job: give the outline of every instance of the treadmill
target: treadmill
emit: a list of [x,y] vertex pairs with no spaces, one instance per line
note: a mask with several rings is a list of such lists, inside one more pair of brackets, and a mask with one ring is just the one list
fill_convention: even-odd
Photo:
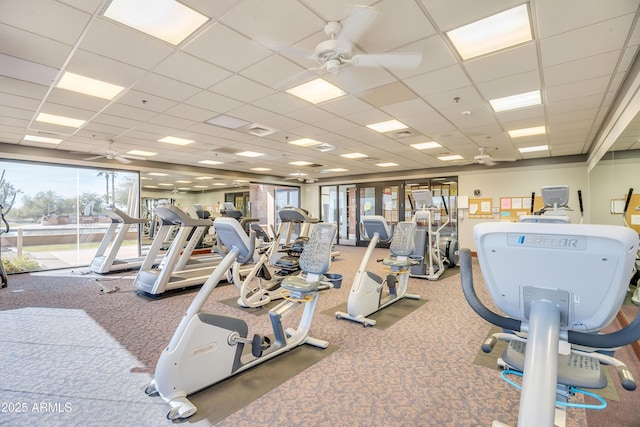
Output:
[[[126,259],[122,259],[117,257],[123,243],[132,225],[136,224],[140,225],[149,221],[147,219],[131,217],[121,210],[111,205],[106,208],[105,214],[112,220],[106,232],[90,265],[90,271],[101,274],[119,271],[137,269],[141,266],[144,260],[145,256]],[[158,264],[162,258],[162,254],[157,255],[154,265]],[[167,236],[160,236],[161,242]],[[170,231],[166,230],[166,234]]]
[[206,281],[222,259],[220,256],[192,257],[192,253],[200,238],[214,223],[209,219],[194,219],[174,205],[168,204],[159,204],[154,211],[162,219],[163,223],[172,224],[179,226],[178,231],[167,252],[160,266],[154,268],[154,261],[160,249],[160,245],[155,245],[155,238],[136,277],[134,284],[136,289],[141,293],[151,296],[158,296],[170,290],[181,289],[201,285]]

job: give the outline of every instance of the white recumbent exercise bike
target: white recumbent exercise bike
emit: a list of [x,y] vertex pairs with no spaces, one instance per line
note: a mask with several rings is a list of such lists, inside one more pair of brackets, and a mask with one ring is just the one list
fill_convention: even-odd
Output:
[[[474,311],[487,321],[509,331],[492,335],[482,346],[483,351],[490,352],[498,340],[506,340],[509,344],[502,357],[511,370],[503,371],[503,379],[520,388],[518,381],[511,380],[510,374],[522,376],[518,427],[546,427],[564,425],[569,398],[581,388],[603,389],[607,382],[601,364],[616,366],[623,388],[634,391],[636,385],[630,371],[621,361],[598,351],[617,348],[640,339],[640,315],[623,329],[607,334],[597,333],[612,321],[623,303],[638,244],[636,232],[620,226],[573,224],[492,222],[474,226],[474,238],[480,266],[485,283],[496,306],[509,317],[497,314],[487,308],[476,295],[473,280],[470,249],[460,251],[461,278],[464,294]],[[493,426],[506,426],[498,421],[494,421]],[[583,392],[599,399],[598,395]]]
[[[308,245],[300,258],[300,265],[304,274],[287,277],[282,283],[282,287],[288,294],[285,300],[269,311],[274,336],[273,341],[258,333],[248,338],[248,326],[244,319],[202,311],[202,306],[226,271],[236,259],[249,260],[253,255],[254,247],[253,238],[249,238],[236,219],[217,217],[214,224],[217,235],[227,249],[222,262],[195,297],[166,348],[162,351],[156,366],[154,379],[144,391],[148,394],[157,393],[171,406],[166,418],[173,420],[191,417],[198,409],[188,400],[187,396],[277,356],[303,344],[326,348],[329,342],[308,336],[318,301],[319,292],[326,289],[341,287],[341,275],[327,273],[331,263],[331,249],[336,236],[336,225],[331,223],[319,224],[312,230]],[[285,328],[282,321],[302,305],[304,309],[297,329]],[[251,349],[251,354],[244,354],[245,345]]]
[[[414,240],[416,224],[412,222],[400,222],[396,225],[392,234],[384,217],[377,215],[362,216],[362,223],[370,242],[354,279],[347,303],[348,312],[335,312],[336,319],[346,319],[361,323],[365,326],[371,326],[376,324],[376,320],[366,317],[404,298],[415,299],[420,299],[420,295],[406,294],[409,275],[409,268],[420,261],[412,256],[415,248]],[[389,273],[385,279],[367,270],[367,266],[378,242],[385,243],[391,242],[390,247],[391,256],[381,261],[389,269]],[[383,297],[384,283],[389,287],[387,296]]]

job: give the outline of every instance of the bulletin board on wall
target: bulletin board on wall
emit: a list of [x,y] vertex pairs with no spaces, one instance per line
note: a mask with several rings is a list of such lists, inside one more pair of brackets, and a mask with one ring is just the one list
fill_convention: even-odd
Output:
[[493,219],[494,216],[492,210],[492,198],[470,198],[468,202],[468,207],[469,211],[468,216],[471,219]]
[[640,234],[640,194],[632,194],[630,200],[625,216],[626,224]]
[[[532,201],[530,196],[525,197],[520,196],[518,197],[500,197],[500,220],[503,221],[518,222],[521,215],[531,215],[531,205]],[[544,207],[544,204],[541,196],[535,196],[533,203],[533,212],[538,211]]]

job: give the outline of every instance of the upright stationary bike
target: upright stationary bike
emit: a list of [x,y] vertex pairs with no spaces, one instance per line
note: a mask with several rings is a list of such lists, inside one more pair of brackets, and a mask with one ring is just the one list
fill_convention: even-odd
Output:
[[[361,323],[365,326],[371,326],[376,324],[376,320],[366,317],[404,298],[415,299],[420,299],[420,296],[406,293],[409,276],[409,270],[412,265],[418,264],[419,260],[413,257],[416,222],[401,222],[396,225],[393,234],[390,231],[385,218],[379,215],[362,216],[362,225],[370,239],[370,242],[355,277],[348,300],[348,312],[335,312],[336,319],[346,319]],[[367,266],[378,242],[386,243],[391,241],[390,248],[391,256],[383,260],[383,264],[389,269],[389,273],[384,281],[380,276],[366,270]],[[383,292],[385,281],[388,287],[388,294],[383,298]]]
[[[258,334],[248,337],[248,324],[239,318],[203,311],[202,306],[226,271],[236,259],[248,261],[254,254],[254,237],[248,237],[236,219],[220,217],[214,221],[217,237],[228,251],[220,264],[200,290],[191,304],[169,343],[160,356],[156,367],[154,379],[145,390],[148,394],[157,392],[171,407],[166,417],[172,420],[188,418],[198,410],[186,397],[191,394],[259,364],[305,343],[325,349],[329,343],[309,336],[309,331],[318,302],[319,291],[341,286],[341,275],[327,275],[331,262],[331,248],[336,236],[336,224],[322,223],[313,228],[307,249],[301,254],[300,265],[305,275],[290,276],[283,280],[282,287],[287,293],[286,299],[269,312],[274,338],[274,343],[268,337]],[[298,327],[285,329],[282,320],[303,305],[304,309]],[[245,345],[251,349],[251,354],[244,354]]]

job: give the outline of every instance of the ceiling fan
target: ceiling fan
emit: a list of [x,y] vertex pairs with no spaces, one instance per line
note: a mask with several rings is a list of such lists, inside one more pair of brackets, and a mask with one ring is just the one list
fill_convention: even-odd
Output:
[[335,75],[346,66],[363,67],[416,68],[423,61],[421,52],[358,54],[353,54],[354,45],[360,37],[373,23],[379,14],[375,9],[367,6],[356,5],[347,18],[341,21],[330,21],[325,24],[324,31],[329,39],[318,44],[313,52],[286,46],[279,45],[274,42],[260,38],[258,41],[276,52],[287,52],[295,56],[303,57],[315,60],[320,66],[311,68],[305,73],[324,70]]
[[132,163],[132,160],[139,160],[143,161],[147,159],[139,156],[135,156],[124,154],[122,154],[118,151],[111,149],[112,140],[109,144],[108,148],[101,150],[101,154],[93,157],[86,158],[83,160],[94,160],[104,158],[111,160],[116,160],[122,163],[127,164]]
[[516,161],[516,159],[510,158],[495,158],[490,155],[486,153],[486,147],[479,147],[480,154],[476,155],[474,158],[474,163],[479,164],[487,166],[493,166],[499,162],[511,162]]

